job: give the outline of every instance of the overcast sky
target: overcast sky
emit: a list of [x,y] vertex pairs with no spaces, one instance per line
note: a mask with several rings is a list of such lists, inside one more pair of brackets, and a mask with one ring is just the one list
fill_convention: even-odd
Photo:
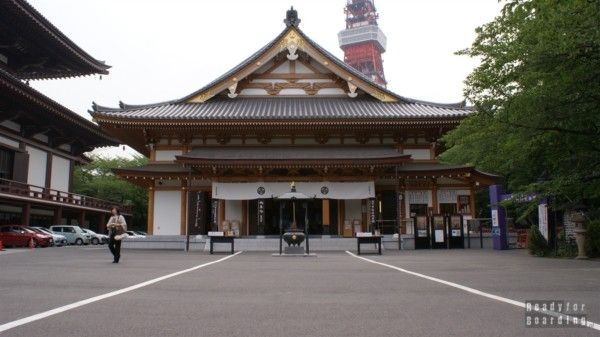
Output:
[[[31,81],[32,86],[86,118],[91,118],[87,112],[93,100],[102,105],[117,106],[119,100],[132,104],[143,104],[179,98],[191,93],[225,72],[270,41],[284,29],[285,12],[293,4],[302,20],[300,27],[308,36],[340,58],[344,56],[338,46],[337,33],[344,28],[344,0],[220,0],[216,1],[182,0],[29,0],[31,4],[71,39],[94,57],[112,66],[109,75],[57,80]],[[379,26],[387,36],[387,50],[383,57],[388,88],[401,95],[413,98],[438,102],[457,102],[463,99],[464,79],[477,64],[477,60],[454,55],[455,51],[468,47],[475,37],[474,28],[492,20],[499,12],[500,6],[496,0],[375,0],[380,15]],[[122,152],[113,150],[109,154],[118,154]]]

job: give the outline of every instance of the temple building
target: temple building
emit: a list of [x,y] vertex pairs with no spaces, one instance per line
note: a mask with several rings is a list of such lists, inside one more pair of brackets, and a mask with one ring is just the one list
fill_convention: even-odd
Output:
[[86,163],[90,160],[83,154],[97,147],[119,144],[115,139],[107,135],[96,125],[29,86],[29,80],[64,78],[97,74],[108,74],[109,66],[93,58],[62,33],[34,8],[24,0],[0,0],[0,223],[45,226],[71,223],[100,230],[113,203],[73,193],[73,170],[75,165]]
[[229,230],[240,236],[270,235],[279,234],[279,226],[288,227],[292,218],[290,200],[278,200],[277,196],[290,191],[293,182],[298,191],[310,198],[301,201],[297,210],[297,227],[307,227],[311,235],[351,236],[360,231],[378,231],[384,234],[404,234],[425,233],[415,219],[439,214],[453,216],[462,221],[474,216],[474,191],[492,183],[498,177],[477,171],[474,167],[441,164],[436,158],[441,149],[437,141],[473,111],[463,103],[443,104],[421,101],[401,96],[385,88],[376,76],[366,75],[334,56],[302,32],[296,10],[288,10],[284,30],[271,41],[225,74],[185,97],[164,102],[139,105],[120,103],[118,107],[106,107],[94,104],[91,114],[104,131],[151,158],[147,166],[115,171],[119,176],[148,189],[148,234],[169,235],[194,234],[204,234],[212,230]]

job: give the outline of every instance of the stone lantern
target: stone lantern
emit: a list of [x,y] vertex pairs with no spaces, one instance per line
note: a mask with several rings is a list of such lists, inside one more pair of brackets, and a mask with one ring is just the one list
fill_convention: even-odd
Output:
[[571,219],[575,224],[575,230],[574,228],[575,237],[578,248],[578,254],[576,259],[588,259],[585,252],[585,238],[587,230],[585,229],[583,225],[585,221],[585,218],[582,212],[579,212],[572,214]]

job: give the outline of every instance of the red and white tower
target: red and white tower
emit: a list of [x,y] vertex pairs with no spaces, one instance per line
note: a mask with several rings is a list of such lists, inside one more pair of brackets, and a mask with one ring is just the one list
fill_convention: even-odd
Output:
[[383,86],[387,84],[384,74],[382,57],[381,54],[385,52],[386,46],[386,37],[377,24],[378,14],[374,4],[374,0],[348,0],[345,8],[346,20],[346,29],[339,32],[338,37],[340,46],[344,53],[344,61],[351,66],[364,74],[375,82]]

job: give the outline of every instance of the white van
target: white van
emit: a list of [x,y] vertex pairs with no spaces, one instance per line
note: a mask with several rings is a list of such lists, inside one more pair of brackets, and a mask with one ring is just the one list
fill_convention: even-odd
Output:
[[62,235],[66,237],[69,244],[74,244],[81,245],[86,244],[86,245],[90,243],[91,236],[83,231],[79,226],[68,226],[59,225],[55,226],[51,226],[49,229],[54,233]]

